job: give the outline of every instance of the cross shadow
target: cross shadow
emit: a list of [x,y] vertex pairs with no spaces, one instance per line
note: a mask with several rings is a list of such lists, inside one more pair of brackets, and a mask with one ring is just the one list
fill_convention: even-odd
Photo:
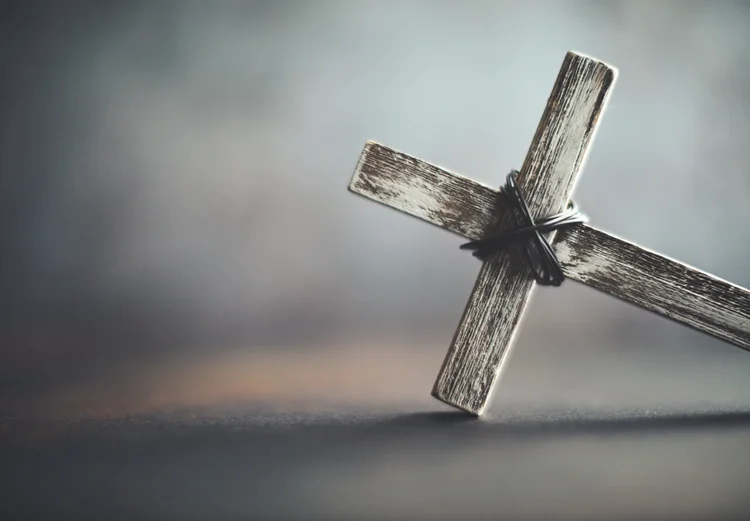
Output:
[[437,433],[447,430],[458,433],[462,436],[479,438],[502,437],[557,436],[591,434],[613,434],[680,431],[680,433],[705,430],[750,429],[750,411],[727,411],[650,415],[600,416],[562,416],[558,413],[541,413],[520,418],[516,417],[489,416],[488,418],[477,418],[458,411],[413,412],[374,422],[384,428],[400,428]]
[[411,413],[400,413],[379,417],[362,417],[344,414],[339,417],[312,423],[261,416],[257,418],[199,421],[164,418],[126,419],[118,421],[100,421],[65,423],[0,422],[0,447],[12,448],[19,439],[26,445],[58,444],[63,445],[107,446],[112,439],[137,440],[145,446],[209,446],[254,445],[266,447],[270,455],[276,449],[287,451],[296,446],[301,450],[314,446],[323,446],[350,441],[365,440],[369,443],[386,444],[391,440],[463,444],[481,441],[512,441],[545,440],[593,435],[617,437],[656,434],[668,436],[696,433],[719,433],[734,430],[750,432],[750,411],[722,411],[651,415],[625,414],[611,415],[577,412],[510,413],[479,418],[457,411],[424,411]]

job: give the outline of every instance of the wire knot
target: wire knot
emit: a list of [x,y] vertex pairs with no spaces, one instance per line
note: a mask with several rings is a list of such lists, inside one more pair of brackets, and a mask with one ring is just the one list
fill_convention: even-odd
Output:
[[487,238],[471,241],[460,246],[461,249],[474,250],[472,255],[486,262],[495,253],[505,249],[509,244],[524,241],[524,250],[536,282],[541,285],[560,286],[565,278],[559,261],[547,239],[543,234],[556,230],[587,222],[587,216],[580,212],[574,202],[570,201],[566,209],[557,214],[535,220],[530,212],[521,190],[515,180],[518,173],[515,169],[507,175],[505,184],[499,192],[509,205],[518,227],[498,233]]

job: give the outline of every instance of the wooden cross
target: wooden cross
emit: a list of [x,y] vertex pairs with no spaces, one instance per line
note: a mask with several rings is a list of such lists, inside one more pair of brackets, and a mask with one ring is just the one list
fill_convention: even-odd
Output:
[[[750,351],[750,291],[587,225],[578,225],[548,234],[565,276]],[[535,284],[529,265],[515,247],[492,255],[483,265],[432,391],[433,397],[476,416],[482,414],[502,369],[522,315]],[[612,66],[570,51],[564,60],[517,181],[534,216],[547,216],[561,211],[567,205],[618,72]],[[500,200],[498,191],[380,144],[367,142],[348,188],[353,192],[473,240],[483,238],[512,225],[512,217]]]

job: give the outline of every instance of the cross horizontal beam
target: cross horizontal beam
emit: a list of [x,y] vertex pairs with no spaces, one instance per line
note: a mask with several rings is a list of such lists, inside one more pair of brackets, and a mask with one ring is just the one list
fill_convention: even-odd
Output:
[[[750,291],[741,287],[587,225],[579,225],[569,229],[558,231],[553,245],[566,277],[579,282],[750,351]],[[350,191],[470,239],[483,238],[494,231],[500,216],[503,212],[497,190],[452,172],[374,142],[368,142],[363,150],[349,187]]]

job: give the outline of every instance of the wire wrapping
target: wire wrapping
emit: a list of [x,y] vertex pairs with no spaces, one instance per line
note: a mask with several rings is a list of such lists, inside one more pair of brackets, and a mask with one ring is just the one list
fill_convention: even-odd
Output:
[[587,222],[587,216],[580,212],[574,202],[570,201],[566,209],[558,214],[538,219],[533,218],[521,191],[515,179],[519,171],[513,170],[507,175],[505,185],[501,188],[500,195],[507,200],[518,226],[498,233],[487,238],[472,241],[461,245],[461,249],[474,250],[473,255],[482,260],[488,260],[491,255],[504,249],[510,244],[524,241],[524,250],[535,279],[541,285],[560,286],[565,278],[559,261],[547,239],[543,234],[556,230]]

